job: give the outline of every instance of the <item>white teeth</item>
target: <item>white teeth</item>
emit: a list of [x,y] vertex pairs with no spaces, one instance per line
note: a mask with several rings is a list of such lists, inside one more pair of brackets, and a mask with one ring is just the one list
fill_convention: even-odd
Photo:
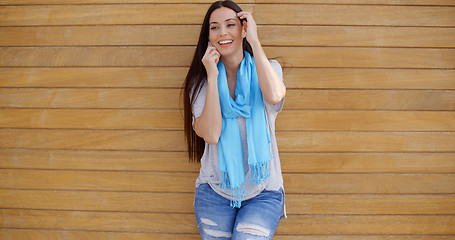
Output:
[[229,43],[232,43],[232,40],[226,40],[224,41],[220,41],[219,44],[221,45]]

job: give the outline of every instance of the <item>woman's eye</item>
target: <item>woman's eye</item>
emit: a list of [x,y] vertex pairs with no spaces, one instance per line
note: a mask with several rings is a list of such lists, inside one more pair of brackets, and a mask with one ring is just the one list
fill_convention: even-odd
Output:
[[228,24],[228,27],[235,26],[235,24]]
[[213,30],[217,29],[217,27],[213,26],[215,27],[212,27],[209,29]]

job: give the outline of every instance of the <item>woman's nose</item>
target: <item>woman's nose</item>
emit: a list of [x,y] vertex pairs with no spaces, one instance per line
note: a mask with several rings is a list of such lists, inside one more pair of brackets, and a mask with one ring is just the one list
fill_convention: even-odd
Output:
[[220,29],[219,36],[221,37],[226,35],[227,33],[227,29],[225,27],[221,27]]

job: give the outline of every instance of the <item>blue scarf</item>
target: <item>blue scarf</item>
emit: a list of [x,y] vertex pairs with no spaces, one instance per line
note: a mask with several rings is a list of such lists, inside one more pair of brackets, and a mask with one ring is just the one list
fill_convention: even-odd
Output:
[[218,143],[218,150],[219,170],[221,174],[221,185],[226,191],[226,187],[230,188],[232,194],[231,199],[231,207],[240,207],[245,194],[244,186],[245,178],[243,152],[238,122],[237,117],[245,117],[246,121],[248,152],[248,161],[250,177],[249,181],[259,184],[270,176],[270,162],[271,158],[270,149],[270,139],[267,126],[262,94],[260,88],[254,58],[245,50],[243,59],[238,70],[235,91],[235,102],[230,95],[224,64],[220,60],[217,66],[219,73],[217,81],[222,117],[222,128],[220,137]]

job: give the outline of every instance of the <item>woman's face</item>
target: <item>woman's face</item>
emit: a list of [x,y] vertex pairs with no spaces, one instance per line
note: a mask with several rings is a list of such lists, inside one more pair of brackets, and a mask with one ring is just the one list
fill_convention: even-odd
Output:
[[214,10],[212,13],[209,20],[209,39],[213,46],[219,51],[222,56],[228,56],[234,54],[243,54],[243,39],[246,35],[244,28],[241,23],[239,18],[237,16],[236,12],[229,8],[224,7]]

